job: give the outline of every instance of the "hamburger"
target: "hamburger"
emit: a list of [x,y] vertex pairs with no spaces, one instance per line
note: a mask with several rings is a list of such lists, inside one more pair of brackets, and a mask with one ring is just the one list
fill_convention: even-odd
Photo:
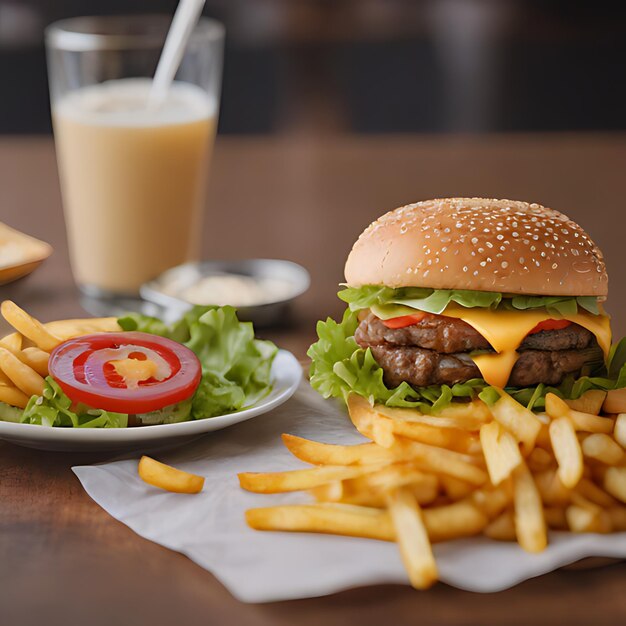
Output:
[[342,321],[318,322],[318,341],[310,347],[311,383],[323,396],[345,398],[355,392],[372,402],[398,407],[412,407],[433,414],[452,403],[489,397],[489,387],[504,389],[529,409],[542,409],[548,391],[572,400],[590,389],[611,390],[626,387],[626,344],[611,348],[610,319],[602,307],[608,293],[608,278],[602,254],[587,233],[576,223],[558,211],[525,202],[477,198],[446,198],[414,203],[389,212],[368,226],[353,246],[345,266],[345,283],[338,295],[348,305]]

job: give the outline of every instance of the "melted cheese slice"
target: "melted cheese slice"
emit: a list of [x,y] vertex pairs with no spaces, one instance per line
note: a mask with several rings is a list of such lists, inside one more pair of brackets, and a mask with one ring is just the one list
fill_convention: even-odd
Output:
[[[593,333],[606,358],[610,349],[611,341],[610,318],[606,314],[596,315],[583,311],[570,315],[551,314],[543,309],[532,309],[519,311],[466,308],[452,302],[440,315],[461,319],[471,326],[489,342],[496,352],[472,355],[472,359],[480,371],[485,381],[491,385],[505,387],[518,356],[516,350],[531,330],[538,324],[549,319],[564,319],[577,324]],[[383,319],[410,314],[412,309],[403,306],[385,307],[372,306],[372,312]]]

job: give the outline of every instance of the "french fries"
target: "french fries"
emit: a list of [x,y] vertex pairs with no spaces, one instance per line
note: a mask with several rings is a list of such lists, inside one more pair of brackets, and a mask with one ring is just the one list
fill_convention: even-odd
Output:
[[562,415],[553,420],[549,427],[550,438],[552,446],[558,465],[558,476],[565,487],[572,488],[578,483],[583,474],[583,455],[573,424],[567,415]]
[[142,456],[138,465],[138,474],[142,480],[151,485],[171,492],[193,494],[198,493],[202,490],[205,481],[204,477],[185,472],[155,460],[150,457]]
[[19,408],[25,408],[30,397],[17,388],[10,385],[0,384],[0,401]]
[[18,389],[28,396],[42,394],[44,387],[44,379],[34,370],[25,364],[6,348],[0,346],[0,367]]
[[5,319],[16,331],[0,339],[0,401],[15,407],[24,408],[32,395],[40,395],[44,387],[44,379],[49,373],[48,368],[49,352],[61,342],[69,338],[96,332],[111,332],[120,330],[116,318],[103,318],[64,320],[43,324],[12,302],[7,300],[0,305],[0,312]]
[[521,443],[526,453],[528,455],[534,446],[541,429],[541,423],[537,416],[516,401],[510,396],[501,390],[500,391],[501,398],[491,407],[491,411],[495,420],[496,420]]
[[622,447],[622,448],[626,449],[626,412],[618,415],[615,421],[613,435],[615,439]]
[[626,504],[626,467],[611,467],[606,470],[604,477],[604,487],[606,491],[617,499]]
[[621,463],[626,455],[622,447],[612,438],[606,434],[596,433],[586,437],[582,443],[582,451],[585,456],[608,465],[617,465]]
[[411,583],[417,589],[426,589],[436,582],[438,574],[437,568],[420,507],[411,491],[406,488],[400,488],[389,492],[387,496],[387,505],[395,530],[397,543]]
[[505,479],[509,477],[514,470],[522,463],[522,458],[518,444],[514,437],[500,425],[498,421],[493,421],[482,426],[480,430],[480,438],[490,478],[492,484],[497,486]]
[[257,493],[278,493],[310,489],[334,481],[354,478],[374,471],[380,467],[376,465],[364,465],[360,466],[329,466],[283,472],[269,473],[242,473],[238,474],[240,485],[243,489]]
[[577,399],[573,400],[565,400],[565,403],[572,409],[579,412],[595,415],[599,415],[602,409],[602,406],[607,396],[607,392],[600,390],[589,390]]
[[311,532],[359,537],[389,541],[395,541],[395,532],[389,514],[381,509],[341,504],[319,504],[317,505],[288,505],[250,509],[246,513],[246,521],[250,527],[259,530],[277,530],[293,532]]
[[532,476],[526,465],[522,463],[514,472],[514,520],[516,536],[521,547],[528,552],[539,552],[546,548],[547,542],[547,533],[541,498]]
[[606,533],[626,530],[626,413],[611,417],[598,415],[608,396],[602,391],[587,392],[576,401],[565,401],[553,394],[546,394],[546,413],[533,414],[502,390],[499,398],[492,407],[477,401],[448,408],[437,415],[426,415],[412,409],[396,409],[378,405],[371,406],[367,400],[354,394],[347,399],[352,424],[371,442],[347,446],[317,442],[286,434],[282,440],[295,457],[316,467],[288,472],[238,475],[243,488],[260,493],[307,490],[318,504],[286,505],[248,510],[245,518],[254,529],[327,533],[397,542],[412,586],[423,590],[438,578],[431,543],[482,534],[497,541],[517,541],[527,552],[539,552],[547,546],[547,529]]
[[46,329],[44,325],[23,310],[10,300],[5,300],[0,307],[0,312],[7,322],[25,337],[31,340],[35,345],[48,352],[52,351],[62,340]]

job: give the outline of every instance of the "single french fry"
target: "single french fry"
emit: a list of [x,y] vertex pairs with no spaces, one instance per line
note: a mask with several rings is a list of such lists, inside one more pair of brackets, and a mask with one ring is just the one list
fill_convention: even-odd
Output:
[[28,396],[37,395],[41,395],[44,388],[44,379],[31,368],[20,361],[14,354],[4,347],[0,347],[0,367],[17,388]]
[[514,518],[513,512],[510,510],[505,510],[485,527],[484,534],[489,538],[500,541],[515,541],[516,537]]
[[93,333],[106,332],[118,332],[122,330],[118,323],[116,317],[107,317],[105,318],[89,318],[75,319],[59,320],[46,323],[45,327],[50,333],[64,341],[75,337]]
[[622,448],[626,449],[626,413],[621,413],[623,414],[619,414],[615,420],[614,430],[613,435],[616,441],[620,444]]
[[5,320],[24,336],[31,340],[35,345],[48,352],[52,351],[62,340],[45,328],[43,324],[31,316],[13,302],[9,300],[5,300],[0,306],[0,311]]
[[353,445],[339,445],[322,443],[283,433],[282,440],[288,450],[296,457],[308,463],[316,465],[353,465],[380,464],[400,460],[392,453],[372,443],[368,443]]
[[556,419],[560,417],[570,417],[570,406],[562,399],[555,394],[551,393],[547,393],[545,399],[545,404],[546,412],[552,419]]
[[585,438],[582,444],[582,451],[584,456],[609,465],[618,465],[624,460],[626,454],[621,446],[612,438],[608,435],[600,433],[594,433]]
[[347,405],[350,418],[353,424],[358,431],[367,438],[372,439],[372,427],[374,412],[368,401],[355,393],[348,395]]
[[504,480],[509,477],[515,468],[522,462],[522,458],[518,444],[514,437],[496,421],[482,425],[480,432],[480,439],[491,483],[497,486]]
[[598,390],[588,390],[577,399],[573,400],[565,400],[565,402],[569,407],[575,411],[595,415],[599,415],[607,395],[606,391]]
[[490,409],[495,419],[522,444],[525,455],[529,454],[535,446],[536,441],[541,429],[541,422],[534,413],[516,401],[512,397],[502,390],[499,390],[500,398]]
[[50,354],[36,347],[27,347],[20,352],[17,356],[26,364],[43,377],[49,376],[48,364]]
[[391,450],[401,453],[409,453],[413,455],[415,465],[429,471],[455,477],[478,486],[484,484],[488,478],[487,474],[483,469],[472,464],[472,459],[463,454],[414,441],[398,438]]
[[607,395],[602,407],[603,413],[613,414],[626,413],[626,388],[617,389],[608,391]]
[[604,489],[610,494],[622,502],[622,503],[626,503],[626,467],[608,467],[604,476]]
[[561,481],[565,487],[572,488],[578,483],[583,474],[583,458],[582,451],[571,420],[566,416],[560,416],[553,420],[550,425],[549,429],[552,446],[558,465],[558,474]]
[[612,433],[614,426],[614,420],[608,417],[602,417],[597,415],[571,410],[569,416],[576,430],[579,431],[595,433]]
[[422,516],[421,508],[410,491],[404,488],[400,488],[389,493],[387,497],[388,508],[394,527],[396,535],[396,540],[399,545],[401,555],[411,583],[417,589],[425,589],[431,586],[437,579],[438,573],[427,531]]
[[425,508],[422,511],[423,520],[431,542],[439,542],[478,534],[485,528],[489,521],[486,515],[468,499],[442,506]]
[[594,504],[604,508],[610,508],[618,505],[617,501],[605,491],[599,487],[592,481],[586,478],[582,478],[575,488],[575,492]]
[[341,504],[319,505],[286,505],[246,510],[245,514],[248,525],[257,530],[299,532],[310,532],[359,537],[389,541],[395,541],[395,531],[388,512],[379,509]]
[[204,477],[196,475],[177,469],[146,456],[142,456],[138,465],[138,473],[143,481],[154,486],[171,492],[192,494],[199,493],[202,489],[205,481]]
[[19,408],[25,408],[29,400],[28,396],[14,386],[0,384],[0,401]]
[[277,493],[310,489],[326,483],[360,476],[381,468],[376,465],[361,465],[359,466],[325,466],[308,469],[269,473],[242,473],[238,474],[241,487],[246,490],[258,493]]
[[23,337],[19,332],[15,332],[6,336],[0,340],[0,344],[8,349],[13,352],[21,351],[22,347]]
[[529,552],[539,552],[545,549],[547,542],[547,535],[546,524],[543,514],[543,508],[541,498],[532,476],[526,465],[523,463],[514,470],[514,515],[516,534],[518,542],[523,549]]

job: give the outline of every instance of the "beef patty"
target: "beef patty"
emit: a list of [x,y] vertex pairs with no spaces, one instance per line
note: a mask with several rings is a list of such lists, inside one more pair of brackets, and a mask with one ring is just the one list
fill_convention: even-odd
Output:
[[[492,349],[487,340],[468,324],[460,319],[438,316],[428,316],[417,324],[399,329],[389,329],[374,314],[369,314],[360,324],[355,333],[355,339],[362,348],[370,347],[375,358],[384,371],[385,381],[388,386],[394,387],[405,381],[417,388],[435,384],[451,384],[481,377],[480,371],[469,356],[469,352]],[[592,332],[574,324],[563,329],[541,331],[526,337],[518,349],[520,355],[511,373],[508,384],[517,387],[531,386],[541,382],[551,385],[557,385],[569,374],[577,375],[585,364],[602,361],[602,353]]]

